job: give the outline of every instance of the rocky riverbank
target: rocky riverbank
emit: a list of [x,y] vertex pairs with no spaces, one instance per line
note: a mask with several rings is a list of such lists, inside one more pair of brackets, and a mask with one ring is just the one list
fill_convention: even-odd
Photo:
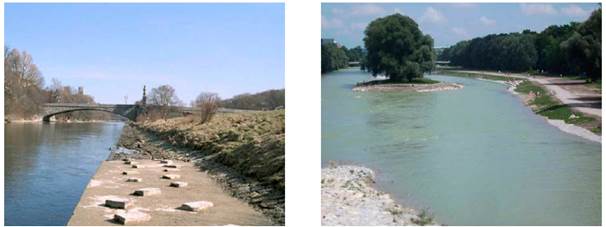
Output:
[[421,84],[399,83],[381,83],[377,84],[371,83],[362,83],[355,86],[352,90],[355,91],[370,91],[393,92],[429,92],[440,91],[455,90],[463,88],[463,85],[454,83],[441,83],[427,84]]
[[233,196],[246,202],[270,218],[278,225],[283,225],[285,207],[284,198],[284,110],[253,113],[226,113],[217,115],[212,121],[203,125],[196,123],[194,118],[186,117],[143,123],[133,123],[126,125],[118,144],[122,148],[113,149],[108,160],[118,160],[126,158],[145,159],[168,159],[193,163],[205,172]]
[[424,211],[419,212],[411,208],[407,208],[398,204],[391,198],[389,194],[376,190],[373,186],[375,177],[374,172],[368,168],[355,166],[335,166],[322,169],[321,191],[322,207],[322,225],[334,226],[341,225],[437,225],[433,219]]

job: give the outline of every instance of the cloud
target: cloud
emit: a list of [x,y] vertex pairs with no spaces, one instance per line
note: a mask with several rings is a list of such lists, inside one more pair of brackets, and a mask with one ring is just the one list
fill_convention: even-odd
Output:
[[451,28],[451,31],[456,34],[465,38],[469,38],[470,36],[468,32],[464,29],[459,27],[455,27]]
[[366,23],[354,23],[350,24],[351,31],[352,30],[360,30],[362,31],[366,29],[364,28],[366,28],[368,24]]
[[551,15],[558,14],[556,10],[552,5],[548,4],[521,4],[520,7],[522,12],[528,15]]
[[456,8],[472,8],[476,6],[477,6],[477,4],[471,3],[455,3],[451,5]]
[[428,7],[425,11],[422,17],[421,16],[421,21],[428,21],[434,23],[438,23],[445,22],[446,20],[446,19],[442,13],[432,7]]
[[321,21],[322,28],[327,29],[339,29],[344,27],[344,24],[342,20],[338,18],[329,18],[323,17],[322,16]]
[[569,16],[580,17],[588,17],[591,13],[591,11],[589,10],[585,10],[582,8],[576,5],[571,5],[569,6],[561,9],[561,11],[562,13]]
[[373,4],[359,4],[361,5],[356,5],[352,6],[350,11],[348,13],[353,16],[373,16],[382,15],[388,12],[387,11],[387,10],[380,6]]
[[480,22],[485,25],[488,26],[492,26],[496,25],[496,21],[488,18],[484,16],[481,16],[480,18]]

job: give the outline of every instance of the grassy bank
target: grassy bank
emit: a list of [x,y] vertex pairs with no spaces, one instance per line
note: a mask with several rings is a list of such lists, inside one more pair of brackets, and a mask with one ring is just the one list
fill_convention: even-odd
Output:
[[[546,117],[549,119],[562,120],[569,124],[572,124],[583,127],[597,134],[601,134],[601,123],[593,117],[585,115],[580,112],[572,110],[572,108],[566,105],[563,105],[547,91],[542,87],[530,81],[526,80],[516,87],[515,91],[527,95],[532,95],[533,97],[526,102],[536,113]],[[570,118],[574,115],[577,117]]]
[[174,145],[191,148],[202,153],[208,160],[220,163],[233,169],[243,175],[283,191],[285,183],[284,174],[284,159],[285,133],[284,110],[241,113],[224,113],[218,114],[209,122],[205,124],[199,124],[198,119],[192,116],[136,124],[139,128],[159,136]]

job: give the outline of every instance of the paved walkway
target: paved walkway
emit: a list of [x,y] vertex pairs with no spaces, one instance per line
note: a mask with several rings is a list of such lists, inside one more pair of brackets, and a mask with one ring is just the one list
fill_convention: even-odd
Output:
[[[70,220],[68,225],[120,225],[113,218],[116,213],[128,211],[144,216],[148,216],[148,220],[134,223],[127,223],[127,225],[162,225],[166,226],[179,225],[271,225],[270,220],[260,213],[256,211],[247,204],[231,196],[225,192],[205,173],[201,171],[190,162],[173,162],[179,168],[166,168],[159,161],[145,160],[135,160],[142,168],[135,168],[121,161],[106,161],[102,163],[97,172],[87,187]],[[195,212],[179,209],[182,204],[195,201],[211,201],[215,206],[202,211]],[[105,206],[106,200],[118,197],[128,199],[132,204],[126,210],[109,208]],[[131,195],[134,191],[143,188],[156,188],[160,189],[160,194],[144,196]],[[182,188],[170,187],[170,183],[175,181],[187,182],[187,186]],[[173,180],[160,178],[167,174],[176,174],[181,178]],[[140,178],[142,182],[126,182],[130,178]],[[123,171],[137,171],[133,174],[123,175]],[[174,169],[169,172],[164,172],[164,169]]]
[[452,71],[458,72],[476,74],[482,74],[494,76],[502,76],[527,79],[540,84],[547,88],[560,102],[571,107],[580,112],[591,115],[601,117],[602,116],[601,105],[601,93],[591,90],[585,85],[583,80],[571,80],[554,77],[534,76],[529,76],[521,74],[509,73],[504,73],[485,71],[457,70]]

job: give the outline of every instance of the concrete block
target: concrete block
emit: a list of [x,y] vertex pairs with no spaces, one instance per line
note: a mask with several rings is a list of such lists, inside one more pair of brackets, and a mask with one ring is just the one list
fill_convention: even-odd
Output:
[[130,204],[130,200],[126,198],[119,198],[115,197],[117,198],[106,199],[105,204],[105,206],[112,208],[121,209],[126,209]]
[[142,178],[131,177],[133,178],[129,178],[125,181],[128,182],[142,182]]
[[139,223],[143,222],[148,221],[152,218],[150,215],[145,213],[138,210],[131,210],[124,212],[125,211],[117,212],[114,216],[114,221],[121,224],[126,225],[126,224]]
[[189,184],[187,182],[177,181],[173,181],[175,182],[171,182],[170,185],[172,187],[176,187],[180,188],[181,187],[185,187]]
[[141,188],[143,189],[139,189],[135,190],[133,194],[137,196],[148,196],[161,194],[161,192],[160,188]]
[[178,168],[179,166],[175,164],[167,164],[162,167],[171,168]]
[[215,205],[211,202],[207,201],[194,201],[196,202],[191,202],[185,203],[181,205],[180,209],[189,211],[193,211],[195,212],[205,210],[210,208],[214,206]]
[[138,172],[136,171],[123,171],[122,174],[125,175],[131,175],[138,174]]
[[165,174],[167,175],[163,175],[162,178],[165,179],[179,179],[180,177],[180,175],[174,174]]

